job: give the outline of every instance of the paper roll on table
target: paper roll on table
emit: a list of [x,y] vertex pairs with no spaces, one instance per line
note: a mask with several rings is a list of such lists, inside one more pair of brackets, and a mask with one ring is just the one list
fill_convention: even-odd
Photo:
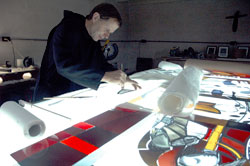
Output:
[[165,61],[161,61],[158,65],[158,69],[159,68],[166,70],[182,70],[183,69],[180,65]]
[[13,101],[8,101],[4,103],[3,103],[0,109],[0,121],[4,122],[4,123],[8,129],[17,134],[16,136],[18,136],[18,134],[23,134],[21,135],[27,138],[32,138],[36,137],[41,136],[44,134],[45,130],[45,126],[44,122],[26,110],[20,105]]
[[189,116],[192,112],[197,102],[197,99],[199,95],[200,87],[200,83],[202,79],[203,75],[203,72],[199,69],[195,67],[190,66],[183,70],[169,85],[158,101],[158,105],[161,113],[169,115],[185,116]]

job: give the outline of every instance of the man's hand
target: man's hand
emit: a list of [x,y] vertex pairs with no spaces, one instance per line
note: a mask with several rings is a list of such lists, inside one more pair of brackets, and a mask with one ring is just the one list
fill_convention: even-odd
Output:
[[125,84],[126,86],[128,85],[132,85],[135,90],[141,88],[136,81],[134,81],[127,77],[126,73],[124,73],[124,72],[120,70],[115,70],[117,71],[106,72],[103,77],[101,81],[109,83],[111,83],[121,86],[121,88],[124,88]]
[[125,86],[129,85],[127,86],[133,86],[133,87],[135,90],[140,89],[141,89],[141,88],[137,82],[133,80],[131,80],[128,76],[125,83]]
[[127,78],[126,72],[125,74],[124,72],[120,70],[115,70],[117,71],[106,72],[103,77],[101,81],[109,83],[111,83],[121,86],[123,88]]

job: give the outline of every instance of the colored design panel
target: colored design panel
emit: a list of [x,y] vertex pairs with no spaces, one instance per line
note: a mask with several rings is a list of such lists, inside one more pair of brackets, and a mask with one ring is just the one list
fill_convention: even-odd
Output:
[[[197,108],[194,112],[195,116],[196,115],[218,119],[229,120],[242,123],[250,123],[250,116],[249,109],[248,104],[249,106],[250,101],[245,100],[241,99],[236,99],[232,97],[227,96],[229,97],[224,96],[218,97],[213,96],[204,94],[200,94],[198,106],[199,110]],[[210,105],[213,107],[203,107],[200,103],[205,101],[212,104]],[[216,111],[210,111],[215,109],[214,108],[220,111],[220,114],[214,112]],[[204,111],[199,111],[202,109],[200,109],[202,106],[203,110]]]
[[94,126],[90,124],[83,122],[81,122],[73,126],[84,130],[87,130],[93,128]]
[[57,138],[58,136],[58,141],[61,141],[71,136],[72,135],[64,131],[62,131],[56,134]]
[[86,130],[84,130],[80,128],[75,127],[71,127],[63,131],[71,135],[75,135],[74,136],[85,131]]
[[87,123],[89,123],[104,129],[114,133],[119,134],[123,132],[150,114],[149,112],[137,111],[127,111],[129,110],[123,111],[118,110],[114,110],[112,111],[108,111],[102,114],[87,121]]
[[235,149],[237,149],[241,154],[245,154],[245,147],[243,145],[236,142],[225,137],[222,138],[222,143],[224,143],[228,145],[229,145]]
[[132,110],[127,108],[117,107],[116,106],[116,110],[127,112],[138,112],[136,110]]
[[176,158],[178,157],[178,153],[180,153],[181,148],[175,148],[175,149],[165,153],[163,153],[159,156],[158,161],[159,164],[157,165],[162,166],[174,166],[178,165],[176,163]]
[[228,150],[220,146],[218,148],[218,152],[219,150],[222,154],[223,152],[223,156],[228,155],[229,156],[234,160],[236,160],[236,157]]
[[207,112],[211,112],[216,114],[220,114],[220,110],[219,110],[215,108],[214,109],[215,103],[211,103],[199,101],[196,106],[195,109],[198,110]]
[[[244,162],[245,158],[249,160],[249,142],[250,130],[249,132],[250,125],[228,121],[224,126],[211,124],[212,121],[215,120],[210,118],[206,120],[204,116],[202,122],[198,121],[194,121],[188,120],[187,125],[185,128],[187,135],[181,138],[181,137],[176,140],[172,141],[171,137],[172,137],[171,133],[164,133],[165,129],[171,127],[171,124],[175,123],[175,118],[166,116],[161,120],[157,120],[150,131],[144,135],[138,145],[138,149],[142,159],[147,165],[152,166],[164,166],[168,165],[172,166],[177,165],[198,165],[198,163],[194,163],[191,161],[199,161],[199,165],[206,165],[207,159],[205,158],[209,157],[209,161],[216,165],[222,165],[226,163],[230,163],[232,165],[241,165],[238,163]],[[190,124],[194,122],[197,127],[194,129]],[[243,132],[243,138],[240,137]],[[206,148],[211,144],[210,148]],[[199,127],[197,125],[203,125]],[[207,128],[207,130],[203,129]]]
[[[50,157],[47,159],[42,156],[58,155],[65,156],[66,156],[66,152],[69,147],[65,145],[61,146],[61,142],[59,141],[62,141],[73,136],[86,131],[86,130],[95,127],[92,125],[83,123],[79,123],[75,125],[47,138],[34,144],[16,152],[10,155],[21,165],[24,163],[30,163],[30,165],[32,165],[31,163],[36,161],[33,159],[46,160],[43,162],[46,166],[47,161],[48,163],[52,162],[52,163],[58,160],[58,158],[56,157]],[[75,161],[73,163],[77,162],[79,160],[83,157],[87,155],[85,154],[76,154],[76,150],[72,151],[68,150],[69,153],[73,153],[75,157],[69,160]],[[61,158],[62,161],[66,160],[66,164],[69,159],[67,159]],[[51,147],[51,146],[55,144],[57,144],[55,146]],[[38,164],[34,163],[32,164],[36,165]],[[77,152],[80,153],[82,152]]]
[[212,129],[208,128],[208,131],[205,137],[204,138],[206,141],[208,139],[212,132]]
[[97,149],[99,148],[97,147],[74,136],[71,137],[65,140],[61,141],[63,144],[68,145],[68,146],[81,152],[88,155],[89,154],[96,150]]
[[26,159],[19,163],[22,166],[45,166],[49,165],[54,166],[68,166],[73,164],[78,161],[82,158],[86,156],[86,154],[80,152],[70,147],[60,143],[57,143],[42,151]]
[[30,146],[28,146],[28,147],[18,151],[12,154],[12,157],[16,159],[19,162],[23,161],[24,159],[33,155],[40,152],[41,151],[48,148],[54,144],[58,143],[57,142],[48,138],[43,140],[42,140]]
[[246,78],[250,78],[250,75],[248,74],[233,72],[227,72],[215,70],[206,70],[210,72],[209,76],[210,75],[214,75],[225,76],[235,77]]
[[236,129],[230,129],[227,133],[227,135],[240,141],[244,143],[249,137],[249,132]]
[[224,163],[230,163],[234,161],[235,160],[233,160],[230,158],[225,156],[221,156],[221,162]]
[[[115,110],[113,111],[108,111],[98,116],[91,119],[86,122],[81,122],[56,134],[49,137],[42,142],[44,145],[38,150],[34,150],[28,155],[25,153],[26,149],[32,149],[33,146],[37,147],[37,144],[41,144],[41,141],[35,144],[14,153],[10,155],[18,161],[20,165],[60,165],[71,165],[75,163],[81,159],[85,157],[121,133],[141,120],[145,117],[151,113],[140,112],[132,110],[121,111]],[[98,127],[94,126],[98,123]]]
[[81,134],[80,134],[76,136],[82,140],[84,140],[89,143],[98,147],[100,147],[118,135],[113,133],[98,127],[93,128],[95,129],[89,130]]

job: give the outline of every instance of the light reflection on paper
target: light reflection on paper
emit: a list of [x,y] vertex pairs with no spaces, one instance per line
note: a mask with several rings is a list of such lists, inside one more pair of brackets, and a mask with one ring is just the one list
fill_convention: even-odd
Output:
[[[62,97],[67,96],[75,96],[73,97],[82,96],[94,96],[90,98],[77,98],[59,99],[57,98],[45,101],[35,104],[40,107],[50,110],[57,113],[71,118],[76,121],[83,121],[93,117],[106,111],[114,109],[118,105],[129,101],[140,96],[145,94],[149,91],[159,86],[159,84],[148,85],[143,87],[142,89],[123,94],[116,94],[121,90],[120,86],[109,84],[102,84],[97,91],[88,89],[77,91],[63,95],[61,95]],[[151,102],[146,102],[149,103]]]

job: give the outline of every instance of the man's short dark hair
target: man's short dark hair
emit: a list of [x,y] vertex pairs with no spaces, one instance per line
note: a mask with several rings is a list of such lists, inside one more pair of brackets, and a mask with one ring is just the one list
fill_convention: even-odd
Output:
[[119,23],[119,26],[123,25],[122,24],[122,20],[120,15],[118,11],[112,4],[106,3],[102,3],[100,4],[95,7],[94,8],[90,13],[90,14],[85,17],[89,20],[92,19],[94,13],[97,12],[100,14],[100,18],[102,19],[106,19],[113,18],[117,19]]

